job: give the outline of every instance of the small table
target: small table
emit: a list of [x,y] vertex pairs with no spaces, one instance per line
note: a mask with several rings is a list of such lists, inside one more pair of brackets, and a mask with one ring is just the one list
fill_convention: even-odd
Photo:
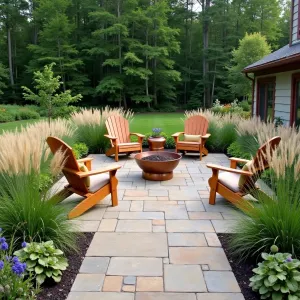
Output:
[[149,150],[152,151],[163,151],[166,141],[167,140],[163,137],[149,137],[148,140]]

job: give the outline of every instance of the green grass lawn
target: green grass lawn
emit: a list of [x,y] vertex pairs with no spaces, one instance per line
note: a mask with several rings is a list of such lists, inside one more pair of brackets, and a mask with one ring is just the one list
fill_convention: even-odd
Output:
[[162,129],[166,134],[170,135],[174,133],[179,131],[183,131],[183,123],[182,119],[184,115],[183,113],[150,113],[146,114],[135,114],[134,118],[130,124],[130,131],[139,133],[144,134],[152,131],[152,128],[158,127]]
[[[152,128],[157,127],[161,128],[165,133],[170,135],[178,131],[183,131],[183,123],[181,119],[184,117],[183,113],[148,113],[146,114],[135,114],[134,118],[130,124],[130,131],[144,134],[150,132],[151,132]],[[4,123],[0,123],[0,135],[3,130],[13,130],[18,129],[22,126],[36,122],[37,120],[23,120],[19,121]]]

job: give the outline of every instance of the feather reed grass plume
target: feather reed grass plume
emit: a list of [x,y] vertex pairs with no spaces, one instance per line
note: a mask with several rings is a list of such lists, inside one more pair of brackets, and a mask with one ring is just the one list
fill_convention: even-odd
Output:
[[[4,132],[0,137],[0,172],[7,172],[11,174],[25,173],[27,174],[33,169],[40,173],[42,165],[48,161],[50,152],[45,141],[48,136],[54,135],[60,138],[67,137],[72,137],[74,134],[74,129],[71,124],[71,123],[65,120],[55,120],[50,124],[46,121],[41,121],[23,128],[19,131],[11,132]],[[62,165],[62,157],[58,155],[52,158],[51,165],[56,166],[60,163]]]

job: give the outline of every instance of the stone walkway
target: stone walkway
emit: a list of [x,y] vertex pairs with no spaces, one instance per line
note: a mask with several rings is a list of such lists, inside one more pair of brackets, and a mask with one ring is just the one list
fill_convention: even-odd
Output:
[[[121,158],[119,164],[123,166],[117,173],[119,181],[118,189],[119,203],[117,207],[110,207],[110,198],[106,200],[72,222],[83,232],[96,232],[67,300],[216,300],[244,300],[234,275],[216,234],[227,232],[234,223],[239,214],[223,199],[218,196],[216,206],[210,206],[208,202],[209,192],[207,179],[211,176],[211,170],[205,167],[207,162],[229,166],[228,158],[223,154],[210,154],[200,162],[195,156],[185,156],[176,169],[173,180],[161,182],[146,181],[142,179],[140,170],[133,158]],[[113,159],[100,155],[94,155],[93,170],[115,163]],[[76,203],[79,199],[73,195],[68,201]]]

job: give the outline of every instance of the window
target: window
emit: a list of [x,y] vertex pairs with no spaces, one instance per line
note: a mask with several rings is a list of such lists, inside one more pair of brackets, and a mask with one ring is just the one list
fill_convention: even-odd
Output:
[[274,118],[275,102],[275,93],[276,77],[268,77],[266,78],[258,79],[257,82],[257,98],[256,115],[258,116],[264,121],[271,120],[272,122]]
[[290,125],[294,125],[299,126],[300,124],[300,73],[296,73],[298,74],[293,74],[292,79],[292,91],[291,104],[291,108]]

